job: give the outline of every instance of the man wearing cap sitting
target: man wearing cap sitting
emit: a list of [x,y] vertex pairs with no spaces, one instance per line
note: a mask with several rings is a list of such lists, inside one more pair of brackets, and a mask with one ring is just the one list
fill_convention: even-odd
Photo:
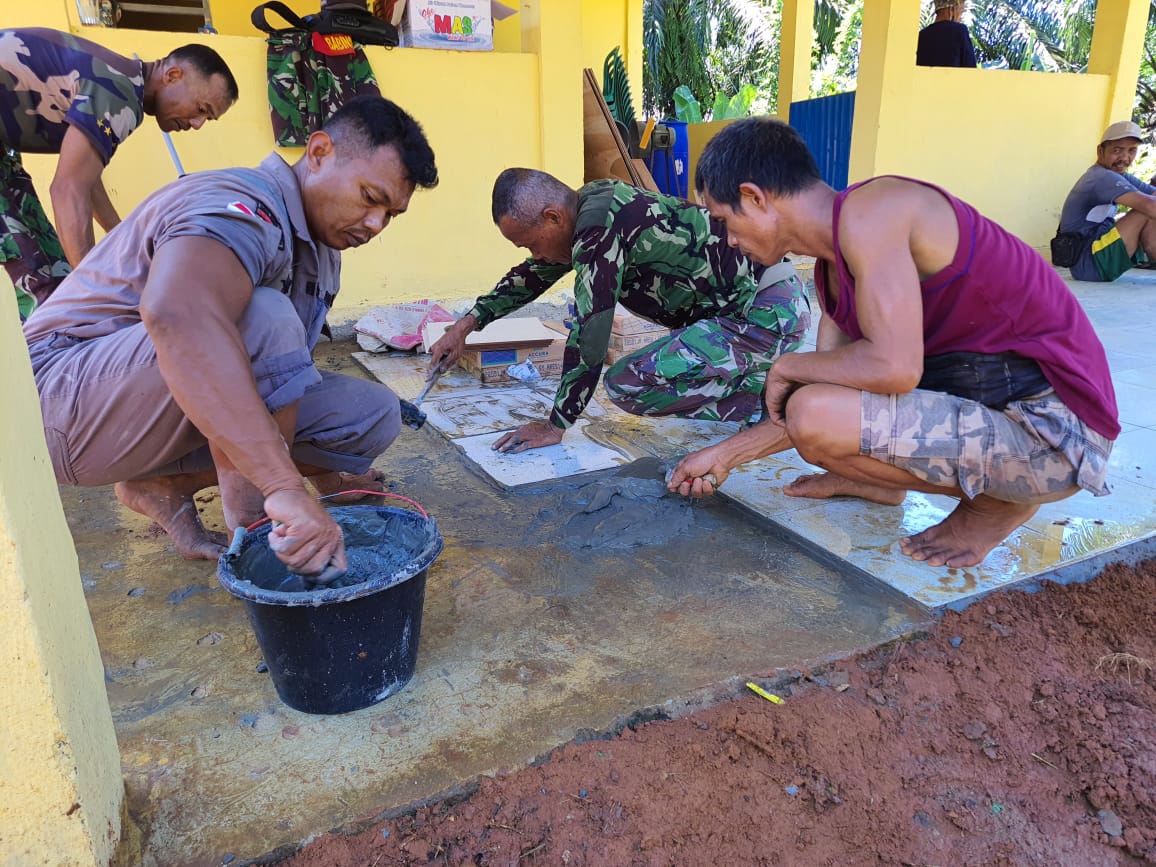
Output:
[[[1097,149],[1097,160],[1079,179],[1067,197],[1061,213],[1059,232],[1080,235],[1079,249],[1071,268],[1072,277],[1082,281],[1112,282],[1129,269],[1156,260],[1156,188],[1127,172],[1135,159],[1143,134],[1141,128],[1132,121],[1118,121],[1107,128]],[[1118,206],[1126,206],[1130,211],[1117,219]]]

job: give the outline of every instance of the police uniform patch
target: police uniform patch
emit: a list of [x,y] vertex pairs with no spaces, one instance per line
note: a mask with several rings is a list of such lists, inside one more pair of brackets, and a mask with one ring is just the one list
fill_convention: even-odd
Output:
[[[225,206],[227,210],[257,218],[280,230],[282,227],[273,210],[266,204],[258,200],[254,200],[251,206],[241,201],[234,201]],[[284,233],[282,232],[278,247],[279,251],[285,249],[285,242]]]

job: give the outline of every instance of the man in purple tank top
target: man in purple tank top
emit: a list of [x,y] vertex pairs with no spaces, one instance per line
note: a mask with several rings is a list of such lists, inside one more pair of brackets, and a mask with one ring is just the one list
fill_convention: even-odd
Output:
[[735,466],[794,446],[806,460],[828,471],[798,478],[784,489],[791,496],[822,498],[844,495],[897,506],[909,490],[958,496],[960,505],[941,523],[899,542],[902,553],[930,564],[960,567],[977,564],[1044,503],[1066,498],[1082,488],[1104,496],[1108,458],[1119,428],[1114,394],[1104,351],[1080,305],[1054,270],[1031,248],[957,198],[931,184],[900,177],[871,178],[838,193],[822,181],[813,158],[796,130],[777,120],[756,118],[729,125],[707,145],[696,170],[695,186],[712,215],[726,223],[729,242],[760,263],[776,262],[789,252],[816,257],[815,285],[823,310],[815,352],[783,354],[768,374],[765,393],[767,417],[759,424],[684,459],[671,475],[670,490],[696,497],[712,494]]

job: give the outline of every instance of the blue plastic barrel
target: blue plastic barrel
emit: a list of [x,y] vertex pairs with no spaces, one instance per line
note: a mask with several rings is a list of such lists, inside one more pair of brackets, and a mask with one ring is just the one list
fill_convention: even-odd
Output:
[[671,129],[674,135],[674,144],[671,150],[654,150],[648,162],[648,166],[659,190],[669,195],[687,198],[689,187],[689,141],[686,121],[665,120],[661,122]]

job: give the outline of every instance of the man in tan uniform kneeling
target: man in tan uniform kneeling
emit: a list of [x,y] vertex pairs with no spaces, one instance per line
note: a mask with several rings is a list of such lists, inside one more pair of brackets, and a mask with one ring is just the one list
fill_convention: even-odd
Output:
[[25,324],[50,453],[59,483],[89,487],[114,483],[121,503],[159,522],[185,557],[215,559],[226,541],[202,528],[193,499],[198,490],[220,483],[226,524],[232,529],[266,514],[278,524],[278,556],[295,572],[317,575],[329,565],[346,568],[341,530],[304,486],[304,475],[324,494],[370,479],[370,466],[401,430],[398,398],[383,385],[315,370],[310,356],[338,290],[341,250],[366,243],[407,208],[415,188],[437,185],[435,157],[419,125],[399,107],[377,96],[349,102],[309,139],[302,159],[291,166],[274,153],[255,169],[230,169],[189,175],[152,194],[94,249]]

